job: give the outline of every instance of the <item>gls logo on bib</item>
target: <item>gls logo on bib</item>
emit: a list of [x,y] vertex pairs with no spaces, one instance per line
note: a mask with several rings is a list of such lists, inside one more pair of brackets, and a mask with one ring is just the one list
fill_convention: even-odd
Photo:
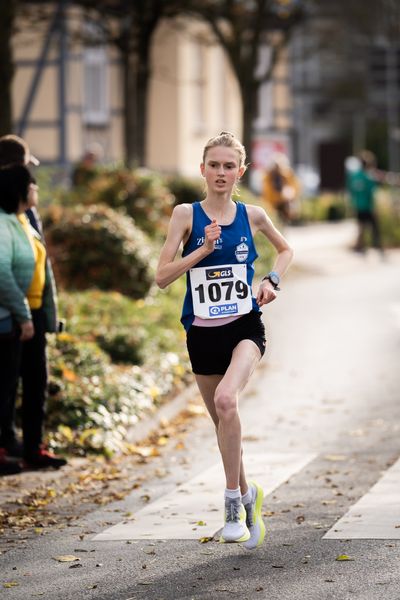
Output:
[[220,279],[224,279],[233,277],[233,273],[231,268],[227,268],[223,269],[206,269],[206,280]]

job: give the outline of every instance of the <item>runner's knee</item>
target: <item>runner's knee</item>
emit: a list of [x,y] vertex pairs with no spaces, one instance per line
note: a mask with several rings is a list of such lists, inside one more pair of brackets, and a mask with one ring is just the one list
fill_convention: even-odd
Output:
[[219,419],[228,419],[233,417],[237,412],[237,400],[236,395],[226,390],[222,389],[218,390],[218,388],[215,393],[215,397],[214,399],[216,411]]

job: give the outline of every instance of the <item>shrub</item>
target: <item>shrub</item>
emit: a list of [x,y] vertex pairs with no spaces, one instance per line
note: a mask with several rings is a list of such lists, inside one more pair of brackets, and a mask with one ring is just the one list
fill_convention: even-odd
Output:
[[125,168],[117,168],[115,169],[100,169],[97,177],[90,181],[84,189],[80,188],[69,193],[69,203],[79,203],[87,205],[102,203],[115,209],[121,209],[134,219],[136,225],[152,237],[164,236],[173,206],[174,198],[165,184],[162,176],[158,174],[145,169],[130,170]]
[[166,182],[174,198],[174,206],[184,203],[192,203],[204,199],[204,185],[201,179],[196,179],[178,176],[170,176]]
[[135,224],[130,218],[102,205],[92,205],[87,207],[82,206],[49,208],[46,219],[47,225],[46,235],[58,280],[65,286],[74,289],[85,289],[91,287],[97,287],[103,290],[115,290],[134,298],[144,297],[152,285],[155,255],[149,239]]
[[57,338],[49,335],[49,354],[50,374],[46,424],[50,432],[48,436],[51,446],[77,453],[84,453],[88,451],[100,452],[108,455],[122,447],[129,427],[136,423],[142,414],[154,408],[176,385],[177,377],[184,382],[186,369],[180,364],[179,359],[174,353],[167,353],[158,359],[157,367],[145,368],[133,367],[122,369],[111,364],[109,358],[93,343],[79,340],[73,335],[62,333]]

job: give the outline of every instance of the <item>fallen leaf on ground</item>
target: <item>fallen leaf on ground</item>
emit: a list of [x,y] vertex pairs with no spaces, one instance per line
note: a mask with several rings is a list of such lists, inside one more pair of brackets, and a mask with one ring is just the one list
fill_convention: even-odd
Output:
[[7,582],[3,584],[3,587],[6,588],[10,588],[18,586],[20,584],[17,582]]
[[204,406],[201,405],[189,404],[188,403],[187,410],[190,414],[195,415],[206,414],[206,410]]
[[169,440],[169,438],[165,436],[160,436],[157,440],[157,445],[159,446],[163,446],[167,444]]
[[338,561],[354,561],[355,559],[345,554],[343,554],[338,556],[337,556],[335,560]]
[[199,538],[199,542],[203,544],[203,543],[207,543],[213,540],[213,537],[208,537],[207,536]]
[[53,559],[59,562],[68,562],[79,561],[80,559],[80,558],[73,555],[59,555],[61,556],[57,556],[53,557]]
[[347,460],[348,457],[347,457],[343,455],[327,455],[323,457],[326,460],[333,461],[331,462],[343,461]]

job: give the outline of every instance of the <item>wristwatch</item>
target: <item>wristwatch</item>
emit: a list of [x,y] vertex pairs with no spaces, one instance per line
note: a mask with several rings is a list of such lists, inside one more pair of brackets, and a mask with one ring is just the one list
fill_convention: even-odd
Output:
[[280,281],[280,277],[278,273],[274,271],[272,271],[262,279],[262,281],[267,280],[270,282],[276,291],[280,291],[279,285]]

